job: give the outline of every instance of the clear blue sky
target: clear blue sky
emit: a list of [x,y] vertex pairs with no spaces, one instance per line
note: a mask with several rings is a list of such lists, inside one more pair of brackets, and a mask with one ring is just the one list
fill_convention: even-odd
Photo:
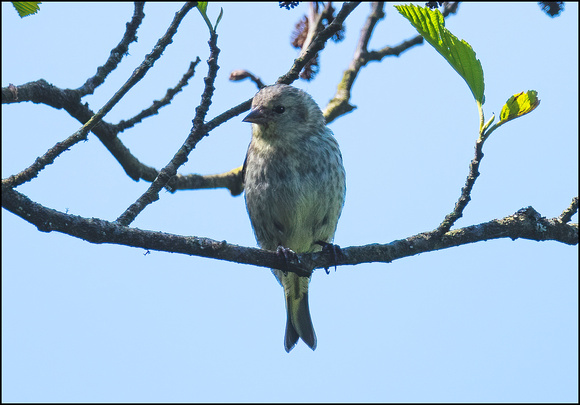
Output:
[[[301,343],[288,355],[283,348],[285,317],[283,291],[267,269],[201,258],[109,245],[95,245],[58,233],[46,234],[2,209],[2,399],[7,402],[146,401],[292,401],[303,402],[330,401],[503,401],[576,402],[578,398],[578,248],[552,242],[493,240],[385,263],[341,267],[335,272],[316,271],[311,282],[310,306],[319,344],[315,353]],[[477,110],[467,85],[431,47],[423,44],[398,57],[367,65],[356,80],[351,102],[359,108],[330,125],[342,147],[347,176],[347,199],[334,241],[341,246],[386,243],[435,228],[453,207],[466,177],[478,129]],[[538,110],[497,130],[484,147],[485,155],[471,201],[457,228],[504,217],[530,205],[547,217],[558,216],[578,193],[578,5],[570,2],[561,16],[551,20],[535,3],[461,3],[458,14],[448,19],[447,28],[471,44],[483,64],[486,86],[486,116],[496,113],[511,94],[535,88],[542,100]],[[45,3],[39,14],[20,20],[9,3],[2,3],[2,86],[43,79],[61,88],[76,88],[97,71],[121,37],[134,9],[130,3]],[[189,13],[173,42],[148,75],[105,119],[114,123],[137,114],[176,83],[196,55],[203,59],[189,85],[160,114],[121,135],[121,139],[142,162],[158,168],[165,166],[189,132],[207,69],[207,29],[197,10]],[[229,83],[229,71],[246,68],[270,84],[288,70],[297,54],[289,44],[290,31],[307,9],[306,3],[289,12],[269,3],[223,3],[224,15],[219,27],[220,71],[208,119],[251,97],[257,91],[251,82]],[[79,215],[114,220],[147,189],[149,183],[131,181],[93,134],[18,190],[46,206]],[[137,218],[132,226],[184,235],[204,236],[246,246],[256,246],[242,197],[232,198],[225,189],[166,193]],[[24,102],[2,107],[2,177],[29,167],[36,157],[81,126],[63,111]],[[179,172],[208,174],[226,171],[243,163],[251,128],[238,117],[219,127],[199,144]],[[151,49],[181,5],[163,2],[145,5],[145,19],[127,59],[87,101],[95,112],[109,99]],[[362,3],[347,21],[345,42],[327,44],[316,81],[294,83],[310,93],[321,106],[326,105],[351,58],[369,6]],[[370,49],[397,44],[416,33],[390,4],[370,43]],[[210,3],[209,18],[215,20],[220,6]]]

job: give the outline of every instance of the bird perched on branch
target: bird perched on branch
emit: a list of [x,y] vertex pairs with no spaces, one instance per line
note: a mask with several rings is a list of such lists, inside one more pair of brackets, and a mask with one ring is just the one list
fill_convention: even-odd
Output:
[[[291,255],[319,251],[332,242],[344,202],[346,189],[345,174],[339,147],[330,129],[326,127],[325,119],[319,107],[307,93],[288,85],[279,84],[262,88],[253,98],[251,111],[243,121],[252,123],[252,138],[245,160],[243,171],[246,206],[260,248],[276,251],[287,259]],[[294,273],[272,269],[274,274],[284,289],[286,301],[287,319],[284,346],[288,353],[300,338],[312,349],[316,349],[317,341],[308,306],[308,290],[310,277],[301,277]]]

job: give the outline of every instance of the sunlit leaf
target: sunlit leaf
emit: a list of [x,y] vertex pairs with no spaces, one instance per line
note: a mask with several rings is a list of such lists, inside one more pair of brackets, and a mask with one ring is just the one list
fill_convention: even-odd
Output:
[[21,18],[24,17],[35,14],[39,11],[39,4],[41,4],[41,2],[12,2],[13,5]]
[[200,11],[201,13],[205,15],[206,13],[208,2],[197,2],[197,7]]
[[209,19],[206,12],[207,8],[208,2],[197,2],[196,8],[197,7],[201,15],[204,20],[210,31],[211,32],[215,32],[214,28],[209,20]]
[[502,108],[500,115],[500,120],[497,124],[501,124],[524,115],[532,111],[539,105],[540,101],[535,90],[530,90],[526,92],[521,92],[510,97]]
[[432,10],[412,5],[404,5],[400,6],[395,6],[402,15],[409,20],[419,33],[430,44],[445,58],[467,83],[476,101],[483,105],[484,102],[484,80],[482,66],[471,46],[465,40],[460,40],[445,28],[445,22],[441,13],[437,10]]

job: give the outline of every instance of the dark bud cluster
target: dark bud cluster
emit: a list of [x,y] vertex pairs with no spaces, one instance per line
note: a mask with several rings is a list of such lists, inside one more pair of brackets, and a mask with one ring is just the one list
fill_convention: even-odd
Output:
[[[291,45],[297,49],[302,49],[305,43],[309,30],[309,25],[310,21],[305,14],[296,24],[293,32],[291,36]],[[300,78],[309,81],[315,77],[319,70],[319,59],[317,55],[309,61],[300,74]],[[332,23],[335,17],[335,10],[332,4],[328,4],[327,8],[322,10],[322,16],[321,21],[323,28],[325,28]],[[344,26],[330,38],[335,42],[341,42],[344,38]],[[319,12],[319,4],[317,1],[315,4],[317,15]]]
[[426,7],[427,7],[432,10],[437,8],[443,5],[444,2],[432,1],[425,3]]
[[299,2],[295,1],[280,1],[279,3],[279,7],[281,8],[285,8],[288,10],[292,9],[297,6],[298,6]]
[[540,2],[538,3],[543,11],[548,15],[552,17],[558,16],[564,9],[564,3],[563,1],[560,1],[556,2]]

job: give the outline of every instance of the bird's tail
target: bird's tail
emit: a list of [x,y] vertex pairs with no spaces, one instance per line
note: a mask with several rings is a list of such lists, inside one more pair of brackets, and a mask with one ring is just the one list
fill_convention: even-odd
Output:
[[300,277],[293,273],[288,273],[284,278],[283,284],[285,292],[286,299],[287,319],[285,337],[285,351],[290,352],[296,344],[300,337],[313,351],[317,344],[317,340],[310,314],[308,300],[308,286],[310,281],[308,277]]

